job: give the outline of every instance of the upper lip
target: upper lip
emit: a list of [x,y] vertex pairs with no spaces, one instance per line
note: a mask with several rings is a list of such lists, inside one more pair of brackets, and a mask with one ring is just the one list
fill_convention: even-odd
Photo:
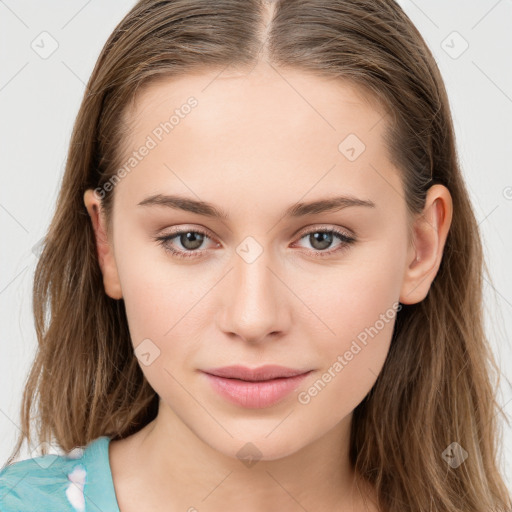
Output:
[[252,381],[261,381],[274,379],[276,378],[291,377],[303,374],[308,372],[311,370],[295,369],[277,365],[266,365],[255,368],[250,368],[239,365],[230,366],[208,369],[203,372],[220,377]]

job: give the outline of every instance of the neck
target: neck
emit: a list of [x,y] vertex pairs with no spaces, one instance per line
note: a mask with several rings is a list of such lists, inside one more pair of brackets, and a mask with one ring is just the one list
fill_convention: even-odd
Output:
[[294,510],[336,510],[351,511],[360,510],[361,496],[355,474],[349,462],[349,446],[351,415],[345,418],[324,436],[287,455],[270,460],[257,447],[258,443],[230,442],[238,447],[237,453],[226,454],[206,443],[184,424],[167,405],[161,402],[157,418],[137,433],[123,440],[111,442],[111,465],[120,508],[127,497],[133,495],[137,487],[152,490],[141,497],[155,510],[172,503],[172,510],[207,510],[211,512],[225,511],[227,502],[230,510],[243,510],[247,512]]

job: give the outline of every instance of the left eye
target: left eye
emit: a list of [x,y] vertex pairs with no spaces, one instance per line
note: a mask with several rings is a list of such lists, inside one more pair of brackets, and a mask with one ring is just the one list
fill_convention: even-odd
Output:
[[[344,249],[356,240],[353,237],[335,229],[324,229],[318,230],[319,229],[303,234],[299,240],[306,238],[315,250],[313,255],[322,257]],[[342,242],[334,249],[326,251],[332,244],[335,237]]]
[[[179,258],[201,257],[201,253],[206,252],[206,250],[198,250],[206,239],[212,240],[208,234],[202,231],[192,230],[182,230],[167,236],[163,236],[155,238],[166,251]],[[353,237],[335,229],[318,229],[304,234],[298,239],[301,240],[307,238],[311,245],[314,256],[324,257],[344,249],[355,241]],[[338,238],[341,243],[335,249],[327,250],[333,243],[334,238]],[[173,247],[171,243],[175,238],[181,245],[183,249]]]

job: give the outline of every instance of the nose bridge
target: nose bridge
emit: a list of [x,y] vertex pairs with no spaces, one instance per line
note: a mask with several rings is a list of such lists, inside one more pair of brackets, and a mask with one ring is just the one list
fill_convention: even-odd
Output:
[[270,250],[264,248],[253,238],[247,237],[237,248],[233,258],[233,269],[229,283],[230,288],[227,294],[227,299],[223,301],[225,309],[222,316],[224,319],[222,327],[224,331],[236,333],[243,338],[254,341],[260,339],[273,332],[282,330],[283,326],[281,322],[284,317],[284,307],[283,286],[270,269],[275,265]]

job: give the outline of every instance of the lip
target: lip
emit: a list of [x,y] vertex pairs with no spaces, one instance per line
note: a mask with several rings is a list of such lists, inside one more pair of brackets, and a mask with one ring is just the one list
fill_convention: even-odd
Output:
[[259,409],[273,405],[279,402],[296,389],[305,378],[313,370],[294,369],[276,365],[267,365],[253,369],[238,365],[225,367],[202,370],[215,391],[232,403],[247,408]]

